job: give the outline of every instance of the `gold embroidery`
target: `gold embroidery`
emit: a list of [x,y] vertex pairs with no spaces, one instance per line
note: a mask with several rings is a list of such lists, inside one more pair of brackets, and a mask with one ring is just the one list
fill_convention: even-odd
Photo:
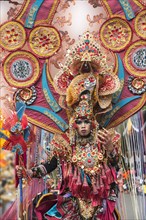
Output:
[[80,199],[78,199],[79,207],[81,215],[86,219],[88,219],[92,218],[93,214],[94,216],[95,209],[92,205],[90,201],[86,200],[87,201]]

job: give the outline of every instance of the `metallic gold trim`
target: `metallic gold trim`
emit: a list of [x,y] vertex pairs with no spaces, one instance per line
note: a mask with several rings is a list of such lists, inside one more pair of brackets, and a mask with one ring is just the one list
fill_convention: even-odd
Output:
[[52,133],[64,134],[63,133],[62,131],[61,133],[61,131],[54,128],[50,126],[48,126],[45,124],[41,122],[37,121],[36,120],[31,118],[32,117],[27,116],[28,121],[33,124],[48,131]]
[[146,10],[142,10],[136,17],[135,19],[134,26],[135,30],[137,35],[141,37],[142,39],[146,39],[146,32],[144,37],[139,31],[138,28],[139,24],[138,26],[137,24],[139,20],[140,16],[146,15]]
[[101,1],[101,3],[106,10],[109,16],[112,17],[113,14],[111,9],[107,1],[108,0],[105,0]]
[[23,8],[21,12],[16,19],[16,20],[20,20],[20,21],[20,22],[24,24],[25,23],[21,21],[20,18],[21,20],[21,18],[24,14],[25,13],[28,6],[31,1],[30,0],[26,0],[25,6]]
[[40,20],[35,23],[35,27],[36,25],[45,24],[47,23],[48,26],[48,24],[51,25],[53,18],[55,14],[57,8],[60,2],[60,0],[54,0],[52,7],[50,11],[47,19],[45,20]]
[[142,9],[143,7],[144,9],[144,5],[142,5],[138,0],[134,0],[132,1]]

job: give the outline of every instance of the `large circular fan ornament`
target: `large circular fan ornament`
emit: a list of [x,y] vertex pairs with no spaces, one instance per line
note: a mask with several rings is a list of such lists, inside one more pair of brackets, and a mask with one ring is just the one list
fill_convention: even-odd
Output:
[[29,38],[29,45],[32,51],[36,55],[41,58],[46,58],[52,56],[55,52],[59,50],[61,43],[60,36],[58,32],[55,28],[46,26],[36,26],[31,32]]
[[128,23],[125,20],[118,17],[108,19],[106,22],[104,22],[100,29],[100,38],[104,46],[109,49],[113,51],[118,52],[124,50],[125,48],[130,42],[132,38],[132,30]]
[[146,39],[146,10],[142,10],[140,13],[139,12],[137,16],[136,16],[134,25],[135,29],[137,35],[143,39]]
[[134,42],[127,50],[124,57],[124,65],[128,72],[134,76],[141,77],[146,77],[146,41],[142,40],[140,40],[135,42]]
[[23,47],[22,46],[25,44],[26,38],[26,33],[24,27],[19,23],[15,21],[11,21],[4,24],[0,27],[0,45],[5,49],[9,51],[13,51],[18,49]]
[[40,75],[39,64],[38,60],[29,52],[25,51],[16,51],[18,52],[14,52],[7,56],[7,57],[4,62],[3,72],[6,80],[9,84],[10,85],[17,88],[21,88],[28,87],[34,84],[38,79]]

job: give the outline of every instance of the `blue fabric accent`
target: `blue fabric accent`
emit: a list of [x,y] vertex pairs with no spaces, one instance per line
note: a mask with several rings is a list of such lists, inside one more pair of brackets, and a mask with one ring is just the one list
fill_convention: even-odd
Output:
[[141,96],[131,96],[133,97],[129,97],[124,99],[120,101],[116,104],[114,105],[112,110],[110,111],[105,115],[106,121],[103,126],[105,126],[106,127],[109,123],[113,115],[121,108],[125,105],[134,100],[137,99],[141,98]]
[[8,140],[8,137],[0,131],[0,138],[2,138],[6,140]]
[[24,102],[20,101],[21,102],[16,102],[16,110],[18,119],[21,121],[21,120],[26,108],[26,106]]
[[62,215],[58,212],[57,208],[57,204],[54,205],[54,206],[45,213],[45,215],[47,215],[58,218],[59,219],[63,218],[62,217]]
[[68,198],[72,196],[71,192],[68,192],[62,197],[67,198]]
[[24,26],[27,28],[33,28],[36,18],[38,12],[41,5],[44,1],[45,0],[36,0],[31,7],[28,14],[27,18],[26,18]]
[[21,155],[24,153],[21,145],[19,144],[16,144],[14,147],[13,145],[12,152],[18,153],[16,154]]
[[42,86],[44,94],[45,97],[47,102],[48,102],[49,106],[51,107],[54,112],[57,112],[61,110],[61,108],[56,101],[51,92],[47,83],[46,68],[46,62],[43,67],[42,76]]
[[19,182],[20,192],[20,203],[23,203],[23,196],[22,183],[22,178],[19,178]]
[[38,106],[26,106],[26,109],[28,109],[36,111],[41,113],[48,117],[55,122],[58,127],[63,131],[66,131],[68,128],[68,124],[58,115],[52,111],[46,108]]
[[[83,169],[80,169],[81,177],[82,183],[84,180],[84,176],[85,174]],[[88,184],[91,185],[91,180],[89,176],[87,175],[86,174],[86,179]]]
[[25,130],[24,128],[24,131],[23,136],[25,141],[28,141],[30,134],[30,130],[28,126]]
[[120,80],[120,89],[114,94],[113,94],[112,98],[112,102],[114,103],[118,103],[117,102],[119,99],[121,95],[123,88],[124,82],[124,78],[125,74],[123,64],[121,59],[119,55],[117,53],[118,63],[118,76]]
[[118,0],[124,12],[126,19],[129,20],[133,19],[135,16],[135,15],[130,4],[128,0]]

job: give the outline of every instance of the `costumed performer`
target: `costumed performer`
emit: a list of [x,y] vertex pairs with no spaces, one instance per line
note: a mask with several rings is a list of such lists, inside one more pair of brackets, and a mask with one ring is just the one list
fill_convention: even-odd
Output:
[[[118,163],[120,154],[120,136],[114,129],[106,130],[105,128],[101,128],[95,118],[93,99],[94,90],[96,89],[96,80],[92,73],[84,73],[74,78],[68,88],[66,100],[69,108],[70,117],[69,124],[69,131],[61,135],[59,134],[55,134],[50,144],[53,149],[53,156],[50,162],[45,163],[35,167],[27,171],[27,174],[33,178],[41,178],[56,169],[58,165],[61,171],[60,178],[58,185],[59,195],[50,195],[47,200],[36,207],[35,211],[38,219],[62,219],[70,219],[74,220],[87,219],[96,219],[111,220],[115,219],[114,211],[115,209],[115,203],[118,191],[116,180],[116,167]],[[18,166],[17,171],[18,176],[21,177],[21,170]],[[75,95],[77,97],[74,100],[70,102]],[[87,89],[85,81],[89,83]],[[92,77],[95,80],[87,80]],[[81,85],[80,81],[85,82]]]

